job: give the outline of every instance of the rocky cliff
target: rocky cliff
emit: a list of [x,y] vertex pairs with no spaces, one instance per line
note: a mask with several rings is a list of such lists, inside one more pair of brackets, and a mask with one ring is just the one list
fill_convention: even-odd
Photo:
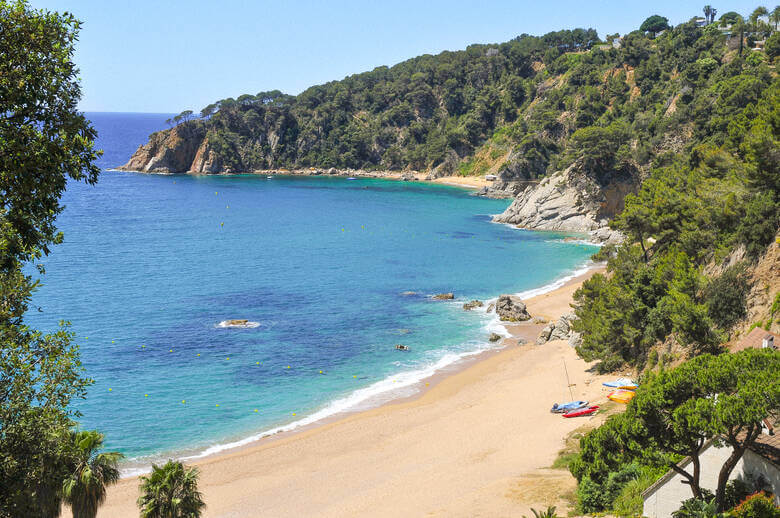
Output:
[[505,212],[492,218],[495,222],[511,224],[528,229],[590,233],[593,238],[601,242],[619,242],[623,236],[607,227],[609,220],[622,210],[625,196],[636,189],[636,177],[629,175],[615,175],[600,181],[583,172],[574,164],[567,169],[545,178],[535,185],[529,185],[519,194]]
[[208,151],[203,149],[208,144],[204,141],[205,133],[204,125],[197,123],[184,123],[176,126],[170,130],[153,133],[146,144],[139,147],[126,164],[117,168],[121,170],[155,173],[174,173],[189,172],[194,166],[202,170],[208,167]]

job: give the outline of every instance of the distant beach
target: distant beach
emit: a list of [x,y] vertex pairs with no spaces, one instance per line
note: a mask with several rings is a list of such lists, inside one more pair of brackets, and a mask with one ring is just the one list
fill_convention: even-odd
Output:
[[[567,471],[549,469],[568,434],[589,419],[564,419],[548,411],[553,402],[570,399],[564,367],[564,361],[575,397],[597,402],[604,397],[600,377],[587,371],[588,366],[565,341],[551,341],[539,347],[532,342],[542,325],[525,323],[506,326],[513,336],[504,340],[505,348],[497,352],[487,352],[424,380],[426,390],[415,396],[290,433],[261,440],[253,444],[194,462],[202,470],[201,487],[208,505],[206,516],[240,516],[256,513],[269,516],[498,516],[527,514],[531,506],[565,505],[558,496],[574,488],[574,481]],[[592,269],[552,291],[526,299],[530,315],[554,319],[569,311],[574,290],[599,269]],[[113,517],[136,516],[137,478],[127,478],[111,489],[99,516]],[[516,345],[519,338],[530,341],[527,345]]]

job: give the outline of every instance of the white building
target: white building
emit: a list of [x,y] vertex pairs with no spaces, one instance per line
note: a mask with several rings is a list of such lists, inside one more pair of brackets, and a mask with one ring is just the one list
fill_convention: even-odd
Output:
[[[770,485],[775,496],[775,503],[780,505],[780,457],[780,436],[762,433],[757,440],[755,445],[746,451],[732,472],[730,480],[751,478],[759,476]],[[673,512],[679,509],[683,502],[692,497],[690,486],[682,483],[684,478],[676,472],[672,469],[641,494],[644,500],[643,516],[650,518],[670,518]],[[700,457],[700,486],[715,493],[719,471],[733,450],[729,446],[715,447],[711,442],[703,448]],[[679,464],[684,470],[690,466],[690,458],[686,458]]]

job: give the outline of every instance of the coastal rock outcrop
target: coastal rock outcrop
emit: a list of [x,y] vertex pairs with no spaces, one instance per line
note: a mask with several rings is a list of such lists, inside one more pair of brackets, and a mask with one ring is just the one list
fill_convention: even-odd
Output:
[[542,329],[536,341],[536,345],[542,345],[548,341],[557,340],[569,340],[570,345],[577,346],[580,334],[573,331],[571,322],[576,318],[574,313],[563,314],[556,322],[551,322]]
[[491,333],[489,336],[489,341],[492,342],[496,342],[500,340],[501,340],[502,336],[496,333]]
[[500,320],[513,322],[529,320],[531,317],[527,310],[526,306],[518,296],[504,294],[506,295],[500,295],[496,303],[495,310],[499,316]]
[[588,233],[594,238],[602,242],[620,242],[623,236],[607,227],[608,220],[622,210],[625,195],[635,190],[635,182],[631,176],[617,175],[601,182],[580,171],[574,164],[567,169],[545,178],[537,184],[527,186],[515,199],[505,212],[492,218],[495,222],[512,224],[524,228],[539,230],[562,231]]
[[454,299],[454,294],[452,293],[440,293],[442,294],[437,294],[432,297],[435,300],[450,300]]
[[469,310],[483,306],[483,302],[479,300],[473,300],[462,305],[464,310]]
[[126,164],[116,168],[120,170],[153,173],[176,173],[187,172],[190,168],[196,155],[200,154],[201,145],[205,136],[205,129],[202,124],[194,123],[184,123],[176,126],[170,130],[153,133],[146,144],[139,147]]

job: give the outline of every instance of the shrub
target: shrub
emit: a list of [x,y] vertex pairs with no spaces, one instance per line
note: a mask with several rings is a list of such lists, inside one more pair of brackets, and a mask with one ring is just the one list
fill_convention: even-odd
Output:
[[722,274],[711,282],[705,291],[705,299],[709,316],[721,329],[729,329],[747,315],[746,298],[750,288],[744,266],[740,264],[730,267]]
[[735,518],[780,518],[780,508],[774,505],[772,498],[768,496],[763,491],[750,496],[732,511],[729,515]]

